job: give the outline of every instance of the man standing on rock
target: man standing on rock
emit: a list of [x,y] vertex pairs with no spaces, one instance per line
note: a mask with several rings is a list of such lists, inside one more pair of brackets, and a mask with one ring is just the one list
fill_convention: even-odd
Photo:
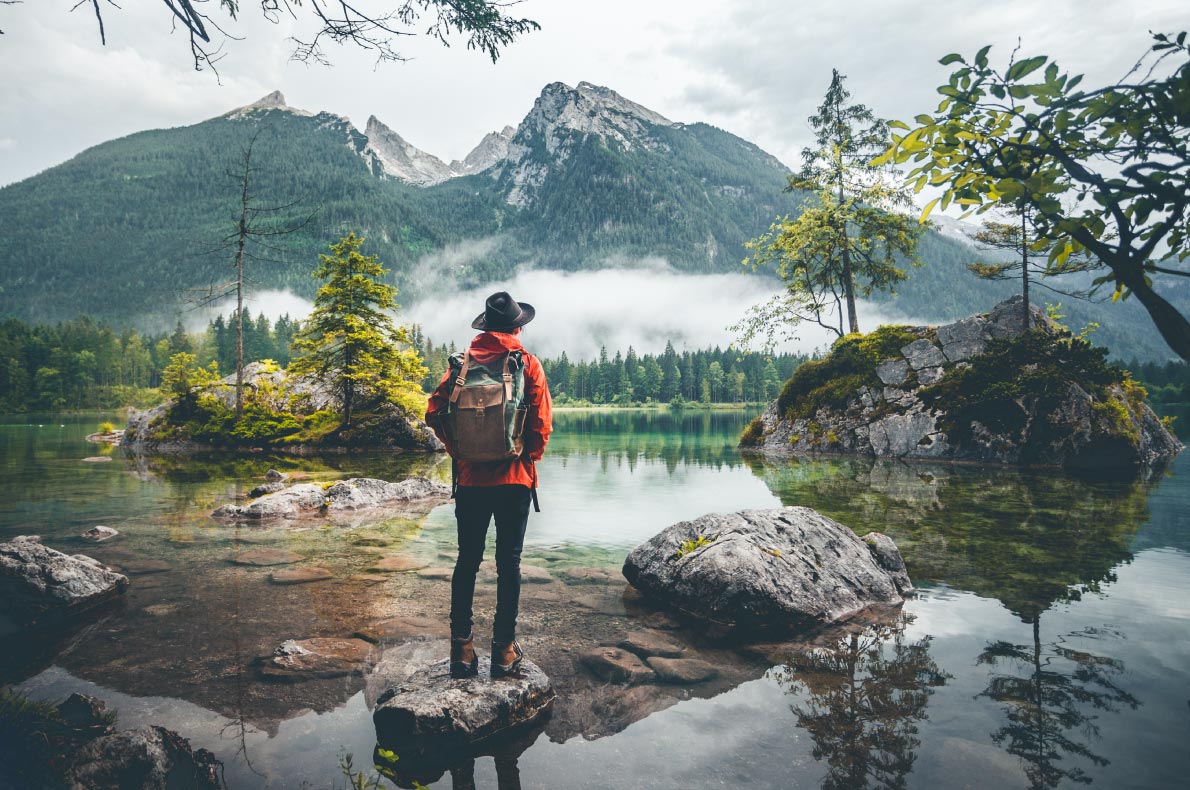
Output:
[[541,361],[523,349],[520,340],[521,328],[536,316],[532,305],[517,302],[506,292],[497,292],[486,300],[485,310],[471,325],[480,331],[464,354],[452,356],[451,366],[428,401],[426,420],[454,458],[456,512],[459,552],[452,579],[450,668],[453,677],[469,677],[478,674],[478,657],[474,647],[472,608],[476,575],[482,561],[488,527],[494,516],[496,531],[497,601],[492,647],[491,676],[500,677],[516,671],[525,656],[515,637],[520,591],[520,561],[531,502],[536,507],[537,472],[534,464],[542,457],[551,432],[551,399]]

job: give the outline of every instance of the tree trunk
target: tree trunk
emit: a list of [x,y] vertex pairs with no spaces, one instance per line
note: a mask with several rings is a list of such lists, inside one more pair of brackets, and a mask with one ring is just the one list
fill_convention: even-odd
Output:
[[[842,274],[850,334],[859,332],[854,289],[854,280],[845,218],[843,218],[839,231],[843,241],[842,250]],[[838,199],[840,207],[844,204],[844,193],[841,183],[838,188]]]
[[1021,233],[1022,273],[1023,315],[1022,319],[1024,331],[1028,332],[1030,328],[1031,318],[1029,288],[1029,265],[1026,223],[1026,212],[1021,210]]
[[1172,305],[1154,290],[1141,276],[1133,283],[1126,283],[1148,312],[1161,335],[1171,349],[1184,360],[1190,362],[1190,322]]

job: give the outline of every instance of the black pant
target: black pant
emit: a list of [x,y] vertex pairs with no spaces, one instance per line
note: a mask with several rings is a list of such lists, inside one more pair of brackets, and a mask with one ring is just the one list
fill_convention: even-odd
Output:
[[459,553],[452,578],[451,623],[451,636],[462,638],[471,634],[473,625],[473,599],[476,575],[482,561],[489,522],[494,518],[496,527],[497,602],[493,637],[496,642],[507,643],[514,639],[519,605],[520,583],[520,564],[531,498],[529,488],[523,485],[459,486],[455,495]]

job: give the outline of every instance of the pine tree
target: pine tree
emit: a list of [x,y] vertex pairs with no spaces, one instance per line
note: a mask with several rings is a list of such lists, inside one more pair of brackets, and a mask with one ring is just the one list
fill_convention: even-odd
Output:
[[331,385],[337,392],[342,403],[344,426],[350,429],[356,408],[368,398],[396,403],[412,413],[424,404],[420,383],[426,371],[406,329],[395,325],[389,311],[397,309],[396,288],[379,280],[388,271],[379,264],[376,256],[364,256],[359,251],[364,239],[351,233],[330,247],[331,255],[321,255],[321,263],[313,274],[326,282],[316,293],[313,313],[296,335],[294,349],[298,355],[288,369],[293,376],[311,375]]

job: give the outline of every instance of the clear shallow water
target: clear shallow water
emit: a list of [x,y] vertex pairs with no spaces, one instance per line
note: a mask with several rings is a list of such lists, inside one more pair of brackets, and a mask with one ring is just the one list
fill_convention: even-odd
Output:
[[[560,688],[555,716],[516,760],[522,787],[1045,787],[1163,788],[1181,785],[1190,769],[1190,483],[1186,456],[1155,482],[1085,482],[1054,473],[831,460],[777,463],[738,457],[733,441],[747,418],[739,413],[564,413],[541,471],[543,513],[532,515],[525,561],[547,569],[557,581],[524,587],[523,640]],[[390,517],[349,527],[276,530],[221,527],[205,515],[279,464],[325,479],[346,475],[447,474],[433,459],[355,458],[157,462],[81,463],[99,450],[81,440],[99,417],[65,423],[0,426],[0,538],[36,532],[51,546],[116,562],[155,557],[169,562],[169,572],[134,577],[127,603],[62,640],[2,661],[6,677],[37,697],[55,701],[76,690],[97,694],[120,712],[121,727],[155,722],[176,730],[225,760],[230,787],[343,787],[337,760],[348,751],[364,766],[376,742],[361,678],[279,685],[260,681],[250,663],[290,636],[340,635],[394,614],[445,616],[444,585],[401,573],[381,583],[353,580],[383,551],[448,566],[454,521],[449,505],[418,519]],[[920,592],[897,618],[823,636],[813,644],[746,646],[711,642],[689,626],[663,632],[724,667],[724,677],[708,686],[679,689],[602,687],[574,664],[580,649],[629,630],[671,626],[624,594],[623,581],[582,585],[566,578],[568,567],[618,568],[628,550],[670,523],[709,512],[784,504],[813,506],[862,533],[877,528],[896,538]],[[337,573],[334,582],[280,588],[267,584],[267,569],[237,569],[228,558],[256,540],[293,549]],[[121,538],[93,547],[75,537],[98,522],[121,529]],[[500,786],[493,757],[479,757],[472,770],[478,787]],[[480,623],[490,623],[490,588],[480,587]],[[455,766],[455,787],[467,786],[465,764]],[[503,787],[511,787],[509,761],[502,760]],[[449,773],[431,786],[452,787]]]

